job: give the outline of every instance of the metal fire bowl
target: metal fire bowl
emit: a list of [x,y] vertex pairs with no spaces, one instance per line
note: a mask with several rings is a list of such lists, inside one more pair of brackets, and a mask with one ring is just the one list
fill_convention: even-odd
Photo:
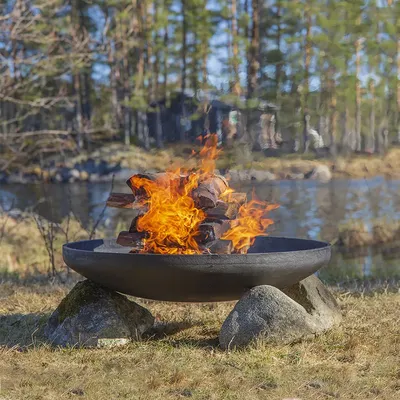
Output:
[[94,252],[95,248],[103,244],[103,240],[93,240],[68,243],[63,246],[63,255],[65,263],[74,270],[89,279],[110,289],[130,295],[148,299],[181,302],[210,302],[236,300],[252,287],[260,285],[270,285],[280,288],[288,287],[311,275],[330,261],[332,247],[327,243],[311,240],[276,237],[257,237],[254,244],[247,254],[215,255],[170,255],[148,254],[124,254],[112,252]]

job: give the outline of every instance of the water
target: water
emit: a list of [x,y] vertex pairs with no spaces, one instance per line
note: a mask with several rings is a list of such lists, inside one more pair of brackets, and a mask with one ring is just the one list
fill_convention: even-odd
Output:
[[[275,221],[271,234],[278,236],[286,236],[331,241],[337,237],[339,223],[353,219],[362,219],[369,223],[377,218],[400,219],[400,181],[388,180],[378,177],[371,179],[352,180],[348,179],[334,180],[326,184],[306,180],[292,181],[278,181],[256,186],[244,185],[236,185],[236,190],[250,192],[255,189],[258,198],[280,204],[280,208],[272,212],[271,216]],[[101,213],[111,188],[110,183],[77,183],[65,185],[58,184],[7,185],[0,188],[0,204],[6,207],[12,206],[21,209],[32,209],[47,218],[59,221],[72,210],[84,225],[89,225],[91,220],[96,220]],[[322,269],[320,274],[323,279],[332,283],[341,283],[356,280],[380,281],[400,279],[400,248],[386,246],[378,249],[367,249],[354,253],[335,250],[329,267]],[[111,233],[119,221],[128,227],[130,223],[130,210],[105,209],[105,223]],[[130,192],[124,183],[115,183],[113,192]]]

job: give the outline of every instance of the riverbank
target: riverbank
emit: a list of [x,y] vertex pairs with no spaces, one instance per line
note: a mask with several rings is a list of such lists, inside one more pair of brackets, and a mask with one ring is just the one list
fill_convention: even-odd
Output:
[[[132,173],[147,171],[163,171],[183,166],[190,168],[194,166],[194,161],[191,157],[191,149],[187,146],[177,146],[162,150],[156,150],[146,151],[138,147],[132,146],[127,148],[120,144],[111,144],[102,147],[91,153],[63,159],[59,157],[47,160],[44,167],[33,165],[22,167],[17,171],[7,172],[0,172],[0,183],[4,184],[11,183],[56,182],[61,183],[70,183],[80,181],[98,182],[119,181],[126,180]],[[223,150],[217,162],[217,168],[231,180],[240,182],[286,180],[313,179],[325,182],[337,178],[365,178],[377,176],[383,176],[390,179],[400,179],[400,148],[393,148],[384,156],[355,155],[348,159],[340,158],[335,160],[327,159],[313,159],[311,155],[286,155],[279,158],[267,157],[260,153],[252,153],[240,147],[228,150]]]

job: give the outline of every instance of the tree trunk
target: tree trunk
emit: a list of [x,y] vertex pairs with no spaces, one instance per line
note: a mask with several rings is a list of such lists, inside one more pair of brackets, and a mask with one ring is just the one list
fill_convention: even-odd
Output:
[[[181,89],[181,118],[186,119],[186,113],[184,101],[185,101],[185,96],[184,94],[186,89],[187,69],[187,26],[186,3],[187,0],[182,0],[182,9],[181,7],[182,15],[182,48],[181,52],[182,64]],[[179,127],[180,133],[180,141],[183,142],[185,141],[185,127],[181,122]]]
[[[281,0],[277,0],[277,18],[278,20],[277,25],[277,29],[276,44],[279,54],[281,54],[281,39],[282,35],[281,16]],[[278,104],[281,102],[277,99],[280,99],[281,91],[281,85],[282,65],[282,61],[279,61],[276,65],[275,71],[275,75],[276,93],[277,102]]]
[[163,64],[163,94],[164,100],[168,98],[168,69],[168,44],[169,40],[168,35],[168,27],[165,28],[164,37],[164,46],[163,53],[164,51]]
[[305,5],[306,32],[305,43],[305,49],[304,72],[304,87],[303,91],[304,95],[303,100],[303,113],[308,113],[308,100],[310,88],[310,75],[311,53],[311,47],[312,45],[311,40],[312,18],[309,2],[308,0]]
[[79,73],[75,73],[74,78],[74,87],[76,103],[76,113],[77,127],[78,149],[81,150],[83,149],[83,140],[84,130],[83,126],[82,105],[82,95],[81,90],[80,75]]
[[375,135],[375,86],[373,81],[371,81],[370,84],[371,105],[370,114],[370,139],[369,148],[371,152],[375,152],[375,144],[376,140]]
[[237,0],[231,0],[231,15],[232,37],[232,56],[233,78],[233,83],[234,93],[239,96],[241,91],[240,89],[239,68],[239,56],[238,35],[237,12]]
[[259,26],[259,0],[251,0],[252,4],[252,16],[251,39],[249,55],[249,62],[250,64],[249,69],[248,92],[248,98],[252,98],[257,90],[258,82],[258,74],[260,65],[259,60],[259,49],[260,45]]
[[361,86],[360,82],[361,64],[362,38],[360,38],[355,42],[356,58],[356,88],[355,86],[356,94],[356,113],[355,117],[356,121],[355,131],[356,139],[356,151],[361,151]]
[[400,145],[400,37],[397,41],[397,81],[396,79],[397,87],[397,122],[396,120],[397,126],[397,141]]

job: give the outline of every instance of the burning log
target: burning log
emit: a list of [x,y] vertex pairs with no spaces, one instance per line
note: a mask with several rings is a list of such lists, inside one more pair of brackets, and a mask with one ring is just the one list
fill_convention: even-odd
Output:
[[218,240],[214,242],[209,246],[208,245],[208,250],[213,254],[231,254],[233,250],[233,246],[232,241],[228,240]]
[[231,193],[229,193],[226,197],[226,199],[224,198],[227,202],[235,202],[239,204],[239,205],[243,205],[247,200],[247,194],[238,192],[239,193],[233,192]]
[[130,226],[129,231],[130,233],[134,233],[138,232],[137,228],[137,224],[140,217],[144,215],[145,214],[141,212],[133,218]]
[[197,188],[193,190],[192,195],[193,198],[197,207],[203,209],[213,208],[216,207],[219,198],[221,194],[225,192],[228,187],[228,183],[224,177],[217,175],[211,175],[204,180],[200,182]]
[[192,191],[192,197],[195,203],[196,207],[203,209],[215,208],[218,200],[218,197],[213,187],[210,183],[200,183],[198,187]]
[[218,197],[227,190],[229,186],[228,183],[224,177],[220,175],[212,175],[204,180],[202,183],[208,184],[212,186],[214,190]]
[[106,204],[108,207],[121,208],[134,208],[135,198],[136,197],[132,194],[118,193],[112,193],[109,197]]
[[232,220],[236,218],[240,207],[238,203],[234,202],[229,203],[222,201],[217,201],[216,207],[206,210],[206,221],[224,220],[228,220],[226,219]]
[[230,229],[230,221],[222,221],[219,223],[204,223],[199,226],[199,234],[196,240],[199,244],[204,244],[220,239],[225,232]]
[[133,251],[134,250],[141,250],[143,246],[143,240],[146,236],[147,235],[143,232],[138,232],[132,233],[134,232],[121,231],[119,235],[118,236],[116,243],[122,246],[131,247]]

